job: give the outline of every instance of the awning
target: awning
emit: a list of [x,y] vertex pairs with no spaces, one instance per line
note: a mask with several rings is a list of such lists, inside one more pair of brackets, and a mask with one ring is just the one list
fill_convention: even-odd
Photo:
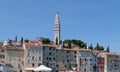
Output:
[[51,71],[52,69],[48,67],[44,66],[46,65],[43,65],[39,66],[39,67],[34,69],[34,71]]
[[34,68],[25,68],[25,70],[34,70]]

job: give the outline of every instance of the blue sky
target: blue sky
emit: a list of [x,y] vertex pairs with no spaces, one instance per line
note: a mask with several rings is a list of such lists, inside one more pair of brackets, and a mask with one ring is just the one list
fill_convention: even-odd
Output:
[[98,43],[106,48],[109,44],[111,52],[115,52],[120,53],[120,7],[120,0],[73,0],[47,0],[4,0],[0,0],[0,36],[0,40],[3,41],[7,39],[14,39],[16,35],[17,35],[19,39],[23,36],[24,38],[33,40],[37,37],[49,37],[52,41],[54,37],[54,33],[53,29],[55,16],[57,9],[59,12],[60,19],[61,25],[61,38],[62,40],[67,39],[79,39],[87,43],[88,45],[92,43],[95,47],[96,43]]

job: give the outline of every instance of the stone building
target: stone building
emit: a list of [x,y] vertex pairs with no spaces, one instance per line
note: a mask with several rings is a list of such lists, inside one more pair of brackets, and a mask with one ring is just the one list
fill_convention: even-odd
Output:
[[47,65],[46,66],[51,68],[54,70],[55,70],[56,64],[56,51],[55,47],[51,45],[41,44],[34,42],[27,42],[29,43],[25,43],[23,44],[24,52],[24,72],[29,72],[33,70],[35,69],[33,68],[36,68],[43,64],[43,65]]
[[[98,56],[96,57],[101,58],[102,58],[103,62],[102,60],[101,65],[99,64],[99,68],[97,69],[101,70],[102,69],[103,70],[104,69],[104,71],[102,72],[120,72],[120,68],[119,70],[120,66],[119,63],[120,65],[119,55],[115,53],[107,52],[102,51],[104,52],[99,52]],[[103,66],[103,64],[104,64],[104,65]],[[101,69],[100,67],[101,66]],[[104,68],[103,68],[103,67],[104,67]]]
[[14,68],[13,69],[13,70],[18,72],[22,72],[23,64],[21,63],[23,63],[24,49],[23,50],[22,46],[18,46],[10,44],[6,45],[8,44],[4,45],[3,44],[0,48],[0,52],[1,50],[0,55],[0,63],[5,64],[3,65],[8,65]]

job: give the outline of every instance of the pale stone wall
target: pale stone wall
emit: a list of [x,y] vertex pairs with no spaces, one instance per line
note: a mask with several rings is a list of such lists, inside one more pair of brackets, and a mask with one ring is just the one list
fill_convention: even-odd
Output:
[[19,72],[19,71],[23,69],[23,63],[22,65],[23,59],[24,54],[23,51],[17,50],[7,49],[6,52],[6,57],[7,63],[13,66],[14,70]]
[[43,64],[51,68],[55,68],[56,66],[56,51],[54,47],[48,46],[43,46],[38,45],[34,46],[24,46],[25,52],[24,50],[25,55],[24,53],[24,59],[25,67],[23,68],[36,68]]

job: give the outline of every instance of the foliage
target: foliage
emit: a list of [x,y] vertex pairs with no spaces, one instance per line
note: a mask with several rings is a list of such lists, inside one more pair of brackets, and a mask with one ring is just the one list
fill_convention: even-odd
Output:
[[85,47],[83,48],[87,48],[87,44],[80,40],[72,39],[73,40],[67,39],[63,41],[63,47],[67,47],[70,48],[76,46],[78,46],[82,48]]
[[49,38],[42,38],[42,42],[41,40],[42,44],[50,44],[50,42]]
[[25,39],[24,42],[29,42],[29,40],[27,39]]
[[90,44],[89,49],[92,50],[93,50],[93,48],[92,44]]
[[104,47],[99,45],[99,44],[98,42],[95,48],[95,50],[104,50]]
[[15,38],[15,42],[17,42],[17,35]]
[[109,47],[110,46],[108,46],[106,51],[109,52],[110,52]]
[[19,42],[23,42],[23,37],[21,37],[21,41]]

